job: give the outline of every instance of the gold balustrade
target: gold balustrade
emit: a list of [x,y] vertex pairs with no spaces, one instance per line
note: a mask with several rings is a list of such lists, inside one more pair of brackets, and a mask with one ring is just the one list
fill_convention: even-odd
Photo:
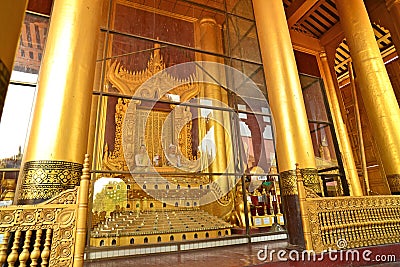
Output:
[[51,266],[83,266],[83,256],[86,240],[86,232],[87,230],[86,221],[89,181],[89,156],[86,154],[84,164],[83,173],[79,187],[67,190],[55,197],[41,204],[35,205],[11,206],[0,208],[0,232],[3,236],[3,241],[0,245],[0,266],[7,262],[9,266],[40,266],[44,267]]
[[343,197],[335,197],[323,198],[317,197],[311,198],[306,193],[300,172],[297,172],[299,197],[301,202],[300,206],[302,214],[306,244],[306,249],[321,252],[325,250],[335,250],[356,248],[394,243],[400,243],[400,196],[386,195],[351,197],[347,196]]

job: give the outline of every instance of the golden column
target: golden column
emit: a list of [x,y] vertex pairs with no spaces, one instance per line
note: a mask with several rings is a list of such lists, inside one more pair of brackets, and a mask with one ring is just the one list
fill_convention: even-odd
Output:
[[330,69],[326,53],[322,52],[318,55],[320,56],[321,72],[325,83],[328,101],[332,115],[334,125],[337,133],[339,146],[341,151],[341,154],[348,184],[349,184],[350,194],[354,196],[362,196],[363,194],[362,188],[359,180],[350,142],[346,127],[343,121],[338,98],[336,92],[334,83]]
[[391,84],[382,59],[375,37],[365,6],[362,0],[355,0],[349,1],[341,0],[337,0],[336,3],[342,27],[344,31],[350,50],[357,78],[360,84],[362,98],[365,106],[368,107],[366,110],[374,134],[374,138],[378,146],[382,162],[388,181],[392,193],[400,193],[400,110]]
[[54,3],[46,48],[39,76],[39,84],[29,136],[24,155],[22,170],[19,177],[16,198],[17,204],[29,204],[38,203],[50,198],[67,189],[72,188],[79,184],[79,180],[82,173],[82,160],[87,148],[88,133],[93,82],[99,30],[99,23],[101,15],[102,0],[71,0],[67,1],[57,0]]
[[0,119],[1,119],[4,103],[10,78],[15,56],[16,49],[17,47],[23,21],[28,1],[24,0],[14,1],[16,0],[0,0],[0,42],[1,46],[0,53]]
[[[224,119],[223,112],[219,110],[211,110],[212,114],[211,118],[207,123],[207,130],[214,129],[214,140],[216,148],[216,152],[215,159],[210,167],[212,172],[221,173],[225,172],[227,164],[225,137]],[[211,52],[220,52],[221,43],[218,35],[219,27],[215,20],[211,18],[205,18],[200,21],[200,43],[202,49]],[[206,77],[202,77],[207,81],[211,82],[204,85],[202,95],[206,98],[211,99],[216,101],[215,105],[220,106],[224,98],[221,87],[211,83],[217,81],[221,81],[222,73],[219,73],[220,69],[214,66],[206,65],[207,67],[204,72]],[[204,53],[202,56],[202,61],[219,62],[218,57]]]
[[[227,125],[227,121],[223,111],[215,109],[208,109],[211,113],[206,120],[206,129],[201,129],[204,135],[209,131],[213,130],[215,148],[214,153],[215,153],[213,162],[209,166],[209,172],[217,174],[210,177],[210,182],[214,183],[213,189],[218,186],[220,190],[214,190],[216,200],[207,205],[203,205],[203,208],[210,213],[221,218],[229,215],[232,209],[232,205],[227,205],[223,201],[222,195],[229,193],[230,178],[219,174],[227,172],[228,160],[231,160],[227,154],[227,150],[231,148],[230,139],[226,138],[229,134],[225,131],[231,127]],[[223,79],[224,75],[216,65],[210,64],[204,64],[202,67],[206,68],[200,72],[205,76],[202,78],[204,82],[200,95],[205,98],[213,101],[212,106],[217,107],[222,107],[227,101],[227,97],[225,92],[220,86],[215,84]],[[220,34],[221,30],[214,18],[204,18],[199,21],[199,44],[202,50],[214,53],[222,53],[222,38]],[[218,57],[210,54],[202,53],[201,60],[208,62],[222,63]],[[230,195],[229,202],[234,198]]]
[[322,193],[316,167],[315,159],[299,77],[282,1],[278,0],[253,0],[254,10],[260,47],[266,80],[269,100],[271,109],[275,124],[276,148],[278,164],[281,177],[280,178],[282,197],[284,204],[290,243],[304,247],[304,240],[300,210],[295,167],[298,163],[306,186],[312,189],[317,193]]

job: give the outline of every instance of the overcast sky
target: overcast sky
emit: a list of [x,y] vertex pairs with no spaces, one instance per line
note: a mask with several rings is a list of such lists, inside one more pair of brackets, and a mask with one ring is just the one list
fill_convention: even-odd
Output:
[[[6,99],[0,124],[0,159],[17,155],[19,146],[23,148],[25,141],[30,116],[36,87],[16,85],[10,85],[7,92]],[[37,75],[13,71],[11,80],[23,82],[34,83],[37,81]]]

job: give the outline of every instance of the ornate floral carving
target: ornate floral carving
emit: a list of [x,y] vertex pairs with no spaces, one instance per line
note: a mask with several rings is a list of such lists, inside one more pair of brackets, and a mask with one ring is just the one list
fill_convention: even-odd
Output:
[[314,191],[314,193],[318,194],[322,194],[321,183],[321,181],[318,175],[318,173],[317,169],[311,168],[303,168],[305,169],[300,169],[300,172],[303,178],[305,187],[310,189]]
[[73,188],[75,189],[70,189],[66,190],[55,197],[54,197],[43,204],[76,204],[77,202],[77,195],[78,187]]
[[288,170],[290,171],[285,171],[280,173],[280,177],[281,191],[282,196],[298,195],[297,180],[296,171],[294,170]]
[[[128,95],[135,95],[141,97],[155,99],[159,96],[163,96],[162,99],[166,99],[166,93],[169,93],[179,95],[182,102],[186,101],[199,93],[200,88],[196,82],[197,79],[192,75],[185,79],[181,79],[173,76],[166,72],[161,73],[158,79],[148,80],[155,74],[165,69],[166,67],[160,52],[160,46],[156,45],[155,49],[148,62],[146,70],[136,71],[129,71],[117,61],[113,62],[109,68],[107,74],[107,79],[121,94]],[[141,85],[146,82],[146,87]],[[159,84],[161,80],[163,84]]]
[[[17,248],[27,242],[34,244],[43,251],[32,253],[34,259],[37,255],[41,255],[45,262],[49,260],[49,266],[72,266],[72,254],[74,250],[74,242],[76,230],[76,218],[78,205],[76,204],[77,194],[77,190],[73,189],[63,193],[59,196],[45,203],[33,206],[32,205],[20,206],[13,206],[5,207],[0,209],[0,232],[9,232],[7,233],[33,231],[34,235],[31,235],[31,240],[9,240],[9,244],[13,244]],[[45,242],[42,246],[36,244],[42,237]],[[2,244],[2,249],[8,244]]]

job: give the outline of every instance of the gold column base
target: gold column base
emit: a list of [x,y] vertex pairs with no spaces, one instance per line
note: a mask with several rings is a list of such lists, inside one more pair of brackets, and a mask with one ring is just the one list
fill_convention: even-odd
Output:
[[[286,196],[293,195],[298,195],[297,181],[296,170],[289,170],[280,173],[280,178],[281,194]],[[318,195],[322,195],[321,181],[318,175],[317,169],[312,168],[299,169],[304,181],[304,185]]]
[[284,212],[286,219],[285,223],[288,234],[289,240],[289,244],[303,248],[305,248],[305,244],[303,228],[298,191],[296,171],[294,170],[289,170],[280,173],[280,178],[281,194]]
[[78,185],[82,174],[83,164],[64,161],[48,160],[42,160],[40,161],[31,161],[25,162],[20,179],[22,179],[18,193],[17,200],[17,204],[37,204],[49,199],[66,190],[73,188]]
[[387,176],[387,180],[392,194],[400,194],[400,174],[392,174]]
[[[286,226],[289,237],[289,244],[300,247],[304,249],[308,249],[308,245],[305,238],[305,233],[308,228],[303,224],[300,199],[299,196],[298,179],[296,170],[289,170],[280,173],[280,179],[281,193],[284,210],[287,219],[286,222]],[[322,192],[317,171],[315,168],[306,168],[298,170],[302,177],[302,181],[307,188],[318,194]]]

